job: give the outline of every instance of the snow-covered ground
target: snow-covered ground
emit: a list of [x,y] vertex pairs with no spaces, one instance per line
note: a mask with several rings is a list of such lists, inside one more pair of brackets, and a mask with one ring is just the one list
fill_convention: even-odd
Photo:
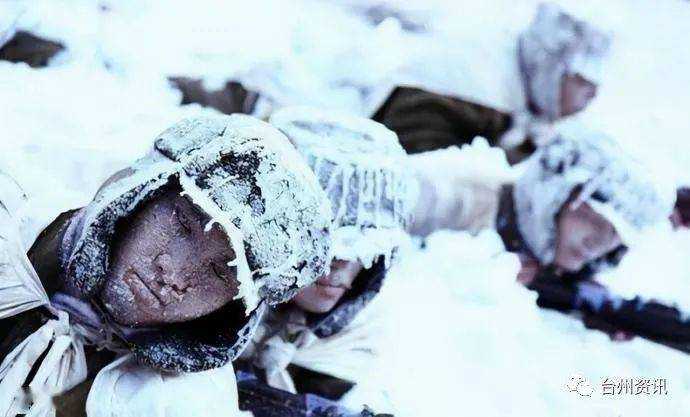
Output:
[[[8,1],[0,2],[0,24],[13,21],[18,12],[20,27],[65,43],[68,48],[47,68],[35,69],[0,61],[0,167],[18,178],[31,198],[36,230],[63,210],[85,204],[105,178],[146,151],[155,135],[180,118],[203,110],[195,106],[178,107],[179,94],[168,87],[167,75],[203,76],[210,86],[234,77],[269,94],[277,103],[321,105],[367,115],[396,80],[412,80],[429,87],[500,103],[506,94],[502,84],[515,35],[529,23],[538,1],[526,0],[386,2],[402,19],[371,20],[363,12],[373,1],[260,0],[251,2],[231,1]],[[640,339],[614,344],[602,333],[585,330],[579,322],[535,307],[533,294],[513,282],[518,264],[514,256],[505,253],[493,232],[473,238],[461,233],[441,232],[431,237],[424,251],[407,247],[380,300],[394,309],[396,335],[382,373],[389,376],[390,392],[401,416],[560,416],[579,415],[610,416],[685,415],[690,402],[690,357]],[[611,32],[615,38],[599,97],[578,120],[609,132],[640,158],[662,169],[662,175],[674,183],[690,183],[690,148],[685,137],[690,130],[690,34],[690,2],[679,0],[656,2],[639,0],[574,0],[557,2]],[[618,291],[678,302],[690,311],[689,232],[659,231],[626,258],[620,269],[602,278]],[[600,396],[603,377],[664,378],[668,381],[668,396]],[[564,388],[575,372],[587,377],[595,390],[591,397],[580,397]]]
[[[392,307],[397,337],[391,343],[391,353],[388,363],[392,384],[391,395],[402,415],[417,416],[632,416],[685,416],[690,397],[690,375],[687,355],[638,338],[628,342],[613,342],[603,333],[584,329],[580,322],[555,312],[537,309],[535,302],[536,295],[513,281],[519,266],[516,256],[505,252],[497,234],[489,231],[475,238],[464,233],[438,232],[429,238],[425,249],[403,251],[401,263],[391,272],[383,301]],[[603,378],[665,378],[668,383],[668,396],[640,395],[603,396]],[[590,397],[584,397],[565,388],[575,374],[585,376],[593,389]]]

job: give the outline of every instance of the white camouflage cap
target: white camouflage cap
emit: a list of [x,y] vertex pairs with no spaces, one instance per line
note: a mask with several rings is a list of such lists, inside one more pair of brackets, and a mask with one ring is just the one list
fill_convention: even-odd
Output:
[[519,38],[519,53],[521,69],[526,79],[526,87],[534,105],[550,119],[555,121],[560,115],[560,90],[562,75],[567,74],[578,74],[596,85],[600,83],[603,62],[609,51],[610,37],[592,26],[567,14],[556,4],[544,3],[539,6],[536,17],[528,29]]
[[388,259],[406,236],[405,229],[410,219],[413,193],[406,163],[406,154],[398,141],[396,134],[377,122],[365,118],[307,107],[290,107],[277,112],[270,118],[270,123],[286,134],[316,174],[331,203],[333,210],[333,256],[345,260],[358,260],[368,268],[380,254]]

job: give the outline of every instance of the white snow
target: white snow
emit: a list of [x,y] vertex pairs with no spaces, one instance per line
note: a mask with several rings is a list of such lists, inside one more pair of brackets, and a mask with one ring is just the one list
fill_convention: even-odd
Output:
[[[404,250],[402,263],[392,271],[383,296],[390,307],[397,336],[389,345],[388,371],[392,385],[389,394],[403,416],[456,416],[467,415],[490,416],[684,416],[690,388],[690,374],[687,370],[687,355],[637,338],[629,342],[612,342],[604,333],[588,330],[578,321],[555,312],[540,310],[535,303],[535,294],[514,282],[519,263],[516,256],[504,252],[500,238],[492,231],[473,238],[464,233],[439,232],[429,237],[426,250]],[[668,396],[603,396],[602,381],[606,378],[667,378]],[[587,378],[594,390],[591,397],[582,397],[566,389],[569,378],[579,373]]]
[[[436,1],[384,2],[425,22],[427,33],[407,33],[393,17],[373,26],[360,16],[368,1],[265,0],[257,1],[69,1],[3,2],[25,7],[18,26],[64,42],[68,48],[46,69],[31,69],[22,64],[0,63],[0,168],[16,176],[31,198],[30,214],[35,232],[62,211],[86,204],[106,177],[144,153],[158,133],[182,118],[202,111],[197,106],[177,106],[180,94],[170,89],[165,78],[174,75],[204,76],[209,86],[236,77],[266,92],[275,103],[314,105],[365,114],[376,106],[396,79],[410,80],[441,90],[504,104],[514,38],[531,20],[538,0]],[[407,248],[381,296],[394,310],[398,337],[392,340],[386,375],[400,416],[562,416],[577,415],[608,416],[685,415],[690,398],[688,356],[638,338],[628,343],[612,343],[604,334],[584,329],[580,322],[534,306],[534,295],[514,282],[517,265],[514,256],[503,253],[494,233],[472,238],[460,233],[438,233],[423,251]],[[653,2],[638,0],[564,0],[558,2],[613,34],[612,52],[599,95],[590,108],[576,119],[610,134],[641,159],[662,168],[662,174],[675,183],[690,183],[690,152],[687,144],[690,73],[690,3],[680,0]],[[690,248],[690,233],[663,230],[630,253],[620,268],[601,279],[622,293],[674,301],[690,308],[687,252]],[[602,398],[600,382],[603,377],[667,378],[670,395]],[[592,398],[577,397],[564,388],[570,377],[578,372],[590,380],[595,390]]]

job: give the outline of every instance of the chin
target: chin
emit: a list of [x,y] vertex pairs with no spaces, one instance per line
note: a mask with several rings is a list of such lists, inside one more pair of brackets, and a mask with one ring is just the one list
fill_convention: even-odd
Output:
[[311,300],[308,302],[296,302],[297,306],[303,310],[310,313],[320,314],[327,313],[333,309],[337,303],[337,301],[334,302],[330,299],[326,300]]
[[554,265],[570,273],[574,273],[580,271],[583,267],[587,263],[581,260],[567,259],[555,259]]

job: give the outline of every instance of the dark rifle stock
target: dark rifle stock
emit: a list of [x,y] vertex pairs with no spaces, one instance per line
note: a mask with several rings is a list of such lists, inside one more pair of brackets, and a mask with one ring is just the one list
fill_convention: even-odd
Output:
[[237,374],[240,409],[244,411],[251,411],[255,417],[394,417],[390,415],[375,414],[366,408],[360,412],[354,412],[339,405],[335,402],[310,394],[295,394],[271,387],[251,374],[240,371]]
[[609,333],[615,330],[622,330],[690,354],[690,323],[684,319],[683,314],[678,308],[665,305],[655,301],[647,301],[639,297],[626,299],[611,293],[607,288],[591,280],[570,281],[562,279],[551,272],[541,272],[527,287],[538,293],[537,304],[541,307],[579,315],[587,327],[598,329]]

